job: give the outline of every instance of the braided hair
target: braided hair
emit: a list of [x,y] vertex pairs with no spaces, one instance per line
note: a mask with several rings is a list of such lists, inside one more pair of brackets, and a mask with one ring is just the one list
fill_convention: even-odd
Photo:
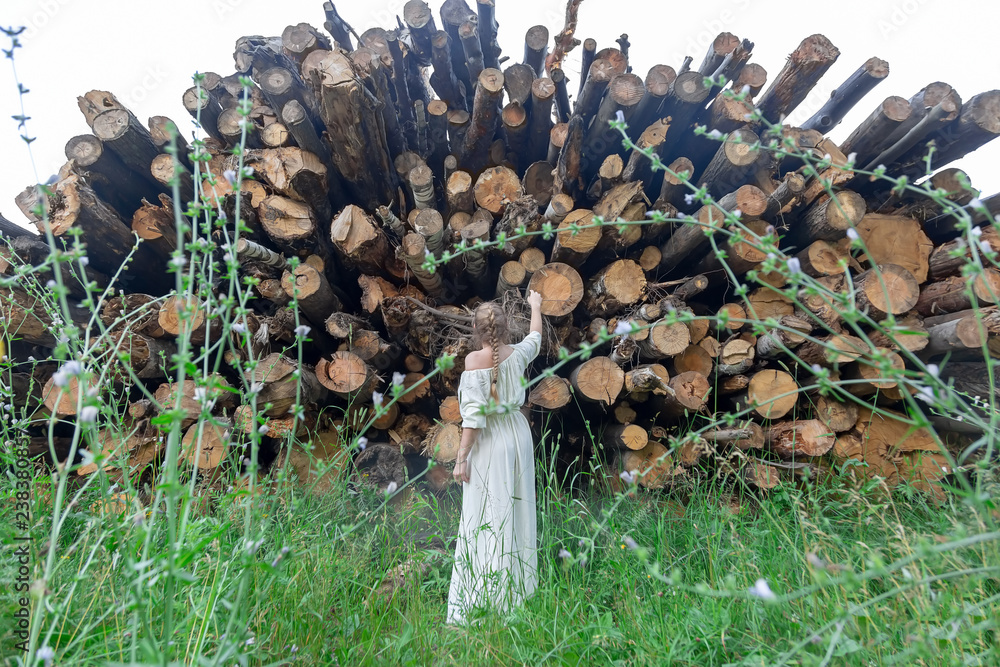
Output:
[[482,347],[484,343],[488,343],[492,352],[491,386],[490,391],[491,395],[495,401],[500,402],[497,386],[500,358],[500,345],[506,341],[508,333],[506,314],[497,302],[485,302],[476,309],[474,321],[475,327],[473,337],[475,343]]

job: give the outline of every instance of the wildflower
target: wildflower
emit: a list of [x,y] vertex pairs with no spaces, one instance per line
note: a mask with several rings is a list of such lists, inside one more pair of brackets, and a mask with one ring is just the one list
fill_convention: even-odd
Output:
[[53,289],[57,286],[56,282],[52,279],[51,279],[47,281],[46,286],[49,289]]
[[718,129],[714,129],[706,135],[710,138],[717,140],[722,139],[723,135]]
[[394,372],[392,378],[392,384],[395,386],[402,386],[404,382],[405,378],[404,374],[400,372]]
[[931,387],[926,386],[922,386],[918,388],[918,392],[915,397],[927,403],[932,403],[936,401],[936,397],[934,391]]
[[848,163],[855,163],[855,162],[857,158],[857,153],[855,152],[851,152],[847,157],[847,158]]
[[981,251],[985,254],[989,254],[993,252],[993,248],[988,240],[980,240],[980,247]]
[[558,557],[561,559],[570,558],[571,556],[570,552],[564,548],[563,548],[559,550]]
[[846,236],[852,241],[856,241],[859,239],[859,235],[857,231],[853,228],[848,228],[846,231]]
[[789,271],[793,274],[801,273],[801,266],[800,261],[797,257],[792,257],[787,260],[787,267]]
[[738,208],[737,208],[732,211],[732,215],[737,219],[741,218],[742,214],[742,211]]
[[814,374],[818,375],[822,374],[823,368],[819,365],[815,363],[811,365],[811,369]]
[[244,323],[237,322],[231,325],[231,330],[238,334],[244,334],[247,330],[247,329]]
[[86,256],[81,256],[78,260],[79,264],[83,267],[85,267],[89,265],[89,258]]
[[250,386],[249,393],[256,394],[260,392],[263,388],[263,383],[259,382],[253,382]]
[[934,364],[928,364],[926,367],[927,372],[933,377],[937,378],[939,374],[939,369],[938,365]]
[[47,667],[52,664],[52,661],[54,657],[54,650],[50,647],[46,645],[38,649],[36,653],[36,660],[42,660]]
[[624,543],[628,546],[630,550],[634,550],[638,549],[639,545],[635,541],[634,539],[629,536],[625,536],[623,539]]
[[397,490],[398,486],[395,481],[390,481],[385,490],[386,495],[391,495]]
[[234,258],[232,254],[233,253],[228,252],[224,253],[223,258],[224,262],[228,263],[233,261]]
[[311,327],[307,325],[300,325],[295,327],[294,331],[297,337],[301,338],[305,338],[309,333],[311,331]]
[[741,89],[740,93],[741,95],[745,95],[749,94],[751,90],[751,86],[748,84],[744,84],[744,85]]
[[984,204],[978,197],[974,197],[969,203],[968,205],[973,208],[981,209],[985,208]]
[[624,123],[625,119],[623,111],[619,109],[619,110],[616,111],[616,121],[619,123]]
[[298,650],[298,649],[297,645],[293,644],[290,648],[290,652],[292,653],[296,653]]
[[759,578],[752,587],[748,588],[748,594],[754,597],[757,597],[764,600],[772,600],[776,599],[776,595],[773,593],[765,579]]
[[368,438],[364,436],[359,436],[357,440],[358,445],[359,449],[363,451],[366,447],[368,443]]
[[252,636],[245,641],[245,643],[248,647],[249,646],[254,644],[255,640]]
[[95,406],[84,406],[79,415],[79,422],[84,423],[92,423],[96,421],[99,411],[99,409]]
[[80,449],[79,453],[82,459],[83,465],[89,465],[93,463],[95,459],[94,454],[87,449]]
[[622,471],[619,476],[626,484],[632,484],[634,480],[634,476],[631,472],[627,471]]
[[624,335],[632,333],[632,325],[631,321],[627,320],[619,320],[615,328],[614,333],[616,335]]
[[685,203],[686,205],[690,205],[694,202],[695,198],[695,195],[691,193],[687,194],[686,193],[684,197]]
[[974,237],[980,237],[982,233],[982,229],[979,227],[972,227],[974,228],[970,229],[970,234]]
[[372,396],[372,400],[373,404],[377,405],[381,405],[384,397],[383,393],[377,391],[373,391]]
[[268,434],[270,430],[268,425],[264,424],[257,429],[257,432],[261,435],[266,435]]
[[72,360],[67,362],[58,370],[53,374],[52,379],[54,384],[59,387],[66,387],[71,376],[77,376],[83,373],[83,367],[78,361]]
[[827,563],[822,559],[812,552],[808,552],[806,555],[807,560],[812,567],[819,569],[824,569],[827,567]]
[[170,261],[171,265],[179,269],[184,267],[187,263],[187,259],[181,255],[177,255],[179,256],[175,257]]
[[228,169],[223,172],[223,177],[229,182],[230,186],[235,186],[236,180],[236,174],[235,170]]

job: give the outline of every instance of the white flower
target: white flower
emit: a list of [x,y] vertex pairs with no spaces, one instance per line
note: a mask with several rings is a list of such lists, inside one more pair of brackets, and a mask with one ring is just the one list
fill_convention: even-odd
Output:
[[294,331],[297,337],[301,338],[305,338],[309,333],[311,331],[311,327],[306,325],[300,325],[295,327]]
[[858,232],[853,228],[848,228],[846,231],[846,236],[852,241],[856,241],[860,238]]
[[232,254],[233,253],[227,252],[223,254],[223,258],[224,262],[228,263],[232,261],[233,261],[234,258]]
[[405,374],[398,372],[394,372],[392,378],[392,384],[396,386],[402,386],[404,382],[405,378]]
[[985,254],[989,254],[993,252],[993,248],[988,240],[980,240],[980,247],[981,251]]
[[66,387],[71,376],[78,376],[83,372],[83,368],[79,361],[72,360],[67,362],[58,370],[53,374],[52,379],[54,384],[59,387]]
[[976,237],[980,237],[982,233],[982,229],[979,227],[973,227],[970,231],[971,236]]
[[932,403],[936,401],[936,397],[934,391],[931,387],[926,386],[922,386],[918,388],[918,392],[915,397],[923,401],[928,403]]
[[824,569],[827,567],[827,563],[822,559],[812,552],[808,552],[806,555],[807,560],[812,567],[819,569]]
[[567,550],[565,548],[561,548],[558,553],[558,557],[562,559],[569,558],[571,557],[571,553]]
[[619,476],[626,484],[632,484],[634,480],[634,476],[631,472],[627,471],[622,471]]
[[228,181],[231,186],[235,185],[236,179],[236,174],[235,170],[228,169],[223,172],[223,177]]
[[707,135],[709,138],[717,140],[721,139],[724,135],[718,130],[713,128]]
[[357,442],[360,450],[364,450],[369,442],[367,437],[363,436],[359,436]]
[[38,649],[36,653],[36,660],[43,660],[46,666],[51,664],[54,657],[54,650],[50,647],[46,645]]
[[384,397],[384,393],[373,391],[372,396],[372,400],[373,404],[377,405],[381,405]]
[[977,208],[985,208],[983,203],[978,197],[974,197],[968,204],[970,207]]
[[49,289],[54,289],[57,285],[56,281],[52,279],[51,279],[47,281],[46,286]]
[[801,273],[801,266],[800,262],[797,257],[793,257],[788,259],[787,264],[788,270],[793,274]]
[[264,424],[257,429],[257,432],[261,435],[266,435],[269,433],[270,429],[268,425]]
[[385,490],[385,494],[389,495],[395,492],[398,487],[396,481],[390,481]]
[[78,420],[82,423],[92,423],[96,421],[99,411],[99,409],[95,406],[84,406],[79,415]]
[[732,211],[732,215],[737,219],[741,218],[742,214],[741,210],[737,208]]
[[626,335],[632,333],[632,325],[631,321],[627,320],[619,320],[614,330],[614,335]]
[[622,541],[628,546],[630,550],[635,550],[639,548],[639,546],[634,539],[629,536],[625,536]]
[[821,366],[815,363],[811,365],[811,367],[812,372],[816,375],[820,375],[821,374],[823,370]]
[[776,595],[773,593],[765,579],[759,578],[752,587],[748,588],[748,594],[755,597],[766,600],[772,600],[776,599]]
[[251,637],[246,640],[245,644],[249,646],[254,644],[255,640],[253,637]]
[[170,262],[171,265],[177,268],[183,268],[187,263],[187,259],[183,256],[178,256],[173,258]]
[[695,198],[695,195],[691,193],[687,194],[685,194],[684,198],[686,205],[690,205],[694,202]]
[[939,373],[939,369],[938,365],[934,364],[928,364],[926,367],[928,373],[933,377],[937,378]]
[[744,85],[741,89],[740,94],[745,95],[751,92],[751,86],[748,84],[744,84]]
[[848,164],[849,163],[855,163],[857,158],[857,153],[855,152],[851,152],[847,157]]
[[249,391],[252,395],[260,392],[263,388],[263,383],[259,382],[253,382],[250,386]]
[[616,121],[619,123],[624,123],[625,121],[624,115],[623,111],[619,109],[619,110],[616,111]]
[[80,449],[79,453],[82,459],[83,465],[89,465],[93,463],[95,459],[94,454],[87,449]]
[[247,331],[246,324],[239,322],[231,324],[231,330],[238,334],[243,334]]
[[86,256],[81,256],[78,260],[79,264],[83,267],[85,267],[89,265],[89,258]]
[[765,234],[769,236],[775,234],[776,230],[774,226],[769,224],[768,224],[765,229]]

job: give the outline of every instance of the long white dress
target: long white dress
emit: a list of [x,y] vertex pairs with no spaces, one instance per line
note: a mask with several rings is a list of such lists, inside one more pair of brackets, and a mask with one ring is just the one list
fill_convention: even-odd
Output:
[[[491,368],[463,371],[458,392],[463,427],[481,429],[470,455],[470,481],[463,484],[463,500],[447,609],[447,624],[464,624],[471,609],[482,606],[505,612],[519,605],[533,593],[537,585],[537,556],[535,479],[532,435],[526,418],[516,409],[506,414],[482,415],[479,407],[489,404]],[[528,365],[539,354],[541,335],[533,331],[527,335],[499,365],[497,387],[501,403],[524,404],[525,392],[522,382]]]

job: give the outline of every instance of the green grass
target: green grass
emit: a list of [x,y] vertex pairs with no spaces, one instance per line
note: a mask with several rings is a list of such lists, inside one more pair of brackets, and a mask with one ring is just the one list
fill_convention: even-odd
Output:
[[[740,497],[703,479],[672,491],[575,500],[540,488],[540,587],[524,607],[504,616],[487,611],[478,625],[461,631],[443,626],[451,566],[451,555],[432,548],[456,531],[460,495],[437,497],[410,487],[386,504],[372,492],[313,497],[293,487],[260,498],[250,531],[264,541],[251,555],[243,544],[242,495],[217,493],[211,510],[193,520],[179,566],[183,572],[175,601],[178,619],[171,645],[157,648],[162,592],[127,566],[144,532],[130,512],[94,514],[85,500],[70,517],[59,550],[64,554],[52,588],[49,646],[56,650],[56,664],[98,664],[153,660],[161,649],[179,663],[260,664],[510,665],[943,664],[998,664],[1000,656],[994,640],[1000,611],[1000,539],[962,505],[935,506],[919,498],[888,497],[880,492],[785,488],[765,498]],[[389,570],[406,561],[424,564],[389,594],[378,592]],[[232,612],[226,605],[242,582],[248,587],[240,615],[248,626],[225,629]],[[745,590],[762,577],[780,599],[770,602],[747,596]],[[133,614],[149,619],[133,657],[130,633]],[[129,607],[135,585],[149,585],[144,610]],[[625,534],[634,539],[646,553],[625,547]],[[824,570],[809,553],[834,566]],[[560,547],[574,555],[560,560]]]

